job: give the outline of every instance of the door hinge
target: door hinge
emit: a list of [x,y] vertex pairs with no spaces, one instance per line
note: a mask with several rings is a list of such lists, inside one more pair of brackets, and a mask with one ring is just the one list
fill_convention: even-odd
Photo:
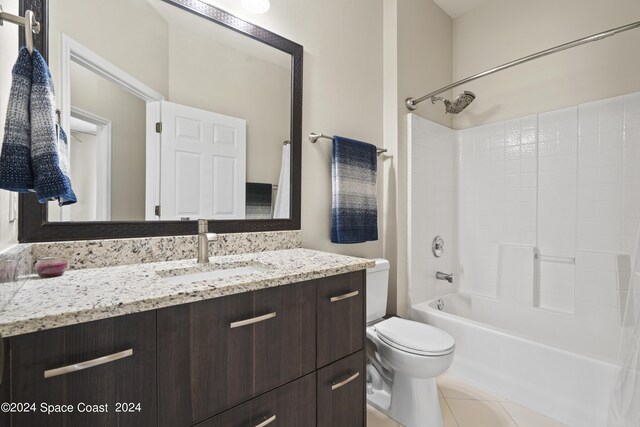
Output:
[[161,216],[161,207],[160,205],[156,205],[154,211],[155,215],[159,217]]
[[163,126],[162,122],[157,122],[155,125],[155,129],[157,133],[162,133]]

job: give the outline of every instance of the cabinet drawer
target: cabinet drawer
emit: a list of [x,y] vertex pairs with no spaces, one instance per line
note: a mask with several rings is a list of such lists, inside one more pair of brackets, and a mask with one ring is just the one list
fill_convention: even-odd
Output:
[[316,422],[316,374],[310,374],[293,382],[251,400],[199,424],[195,427],[253,427],[257,426],[264,427],[314,427]]
[[365,327],[364,328],[365,274],[364,270],[341,275],[329,277],[317,280],[317,302],[318,336],[317,367],[320,368],[363,348]]
[[365,368],[364,351],[361,351],[334,363],[318,371],[317,378],[317,427],[332,427],[336,426],[347,427],[361,427],[365,425],[365,390],[364,386],[365,376]]
[[[32,413],[12,413],[12,427],[48,426],[81,427],[115,426],[148,427],[157,426],[156,381],[156,350],[155,329],[156,313],[152,311],[39,332],[10,338],[11,358],[11,389],[12,401],[16,403],[36,403],[36,411]],[[53,405],[71,405],[72,412],[47,414],[40,411],[42,403]],[[116,412],[118,403],[132,403],[124,408],[134,412]],[[95,408],[102,412],[84,412],[88,405],[108,405]]]
[[160,426],[175,427],[189,426],[311,372],[315,369],[315,288],[308,283],[302,283],[246,293],[158,310],[159,422]]

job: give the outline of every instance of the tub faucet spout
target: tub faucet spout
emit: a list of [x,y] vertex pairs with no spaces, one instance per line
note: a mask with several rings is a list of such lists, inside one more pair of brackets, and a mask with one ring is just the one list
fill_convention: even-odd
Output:
[[444,273],[439,271],[437,272],[436,273],[436,278],[439,280],[445,280],[450,283],[454,283],[453,282],[454,277],[453,274]]

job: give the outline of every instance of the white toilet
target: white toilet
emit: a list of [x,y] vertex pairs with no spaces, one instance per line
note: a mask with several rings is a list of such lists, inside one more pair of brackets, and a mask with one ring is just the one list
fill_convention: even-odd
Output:
[[366,303],[367,323],[366,336],[375,347],[375,355],[369,358],[367,368],[367,399],[369,404],[407,427],[443,427],[443,420],[440,408],[435,377],[446,371],[453,361],[455,344],[453,338],[444,331],[429,325],[409,320],[393,317],[385,320],[388,288],[389,261],[377,258],[375,267],[367,270],[367,286]]

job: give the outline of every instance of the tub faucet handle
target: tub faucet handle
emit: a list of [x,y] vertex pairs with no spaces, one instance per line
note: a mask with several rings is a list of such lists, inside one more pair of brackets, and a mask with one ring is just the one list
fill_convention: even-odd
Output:
[[444,273],[439,271],[437,272],[436,273],[436,278],[439,280],[445,280],[450,283],[453,283],[454,275],[449,273]]

